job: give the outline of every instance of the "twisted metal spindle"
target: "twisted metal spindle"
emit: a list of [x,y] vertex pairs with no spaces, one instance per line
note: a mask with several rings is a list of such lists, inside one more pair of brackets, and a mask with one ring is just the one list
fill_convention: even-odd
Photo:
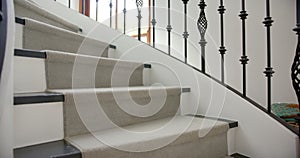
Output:
[[197,22],[197,26],[200,33],[200,36],[201,38],[199,43],[201,47],[201,62],[202,72],[205,73],[206,73],[206,71],[205,66],[206,68],[205,59],[205,47],[207,43],[206,38],[205,40],[205,35],[207,30],[208,24],[208,22],[206,18],[205,11],[205,7],[208,5],[206,5],[204,0],[201,0],[198,6],[200,7],[200,14]]

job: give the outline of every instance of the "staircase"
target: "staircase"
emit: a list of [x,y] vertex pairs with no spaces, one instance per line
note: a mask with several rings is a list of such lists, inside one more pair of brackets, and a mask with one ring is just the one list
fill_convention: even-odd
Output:
[[154,68],[148,63],[123,60],[113,58],[114,54],[118,50],[118,46],[87,37],[81,33],[82,29],[54,15],[30,1],[16,0],[16,35],[15,52],[14,104],[15,148],[14,152],[16,158],[35,157],[77,158],[116,157],[157,157],[172,158],[177,157],[200,158],[219,158],[228,156],[228,141],[227,134],[229,129],[237,127],[237,122],[224,119],[210,118],[198,115],[184,115],[181,111],[181,102],[184,92],[187,96],[194,89],[181,85],[175,86],[151,85],[146,81],[150,71]]

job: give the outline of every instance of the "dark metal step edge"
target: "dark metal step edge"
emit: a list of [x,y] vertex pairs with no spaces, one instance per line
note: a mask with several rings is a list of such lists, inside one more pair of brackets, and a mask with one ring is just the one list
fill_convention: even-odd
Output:
[[14,149],[14,158],[61,158],[80,158],[83,156],[82,155],[79,149],[78,149],[74,146],[70,144],[64,140],[59,140],[61,141],[57,141],[40,144],[31,146]]
[[235,121],[227,119],[222,118],[212,117],[207,116],[199,115],[188,114],[187,116],[189,116],[201,118],[205,118],[215,120],[226,122],[228,123],[229,127],[230,128],[234,128],[238,127],[238,121]]
[[[15,56],[26,57],[35,58],[46,59],[47,57],[47,55],[45,51],[30,50],[28,49],[16,49],[14,50],[14,54]],[[150,64],[144,64],[144,68],[146,68],[151,69],[152,67],[152,65]]]
[[[15,18],[15,23],[23,25],[27,24],[26,23],[24,18],[16,17]],[[117,46],[110,44],[109,43],[109,48],[113,49],[117,49]],[[80,32],[84,32],[83,31],[80,27],[79,30]]]
[[60,93],[44,92],[38,92],[36,93],[15,93],[14,96],[14,105],[32,104],[42,103],[59,102],[64,102],[64,95]]
[[231,155],[231,157],[236,158],[251,158],[238,153],[235,153]]

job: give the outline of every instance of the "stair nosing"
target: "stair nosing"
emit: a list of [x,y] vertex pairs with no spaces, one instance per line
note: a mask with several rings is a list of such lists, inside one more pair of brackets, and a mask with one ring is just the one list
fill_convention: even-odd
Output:
[[205,118],[215,120],[226,122],[227,122],[230,129],[233,128],[239,127],[238,126],[238,121],[235,121],[227,119],[214,117],[207,116],[196,114],[187,114],[187,116],[189,116],[201,118]]
[[26,57],[37,58],[46,59],[47,57],[47,55],[45,51],[32,50],[26,49],[15,49],[14,51],[14,55],[17,56]]
[[[65,153],[58,154],[56,153],[52,155],[51,153],[48,153],[49,157],[54,158],[69,158],[73,157],[80,158],[82,157],[81,151],[71,144],[67,142],[64,140],[60,140],[56,141],[50,142],[38,144],[14,149],[14,153],[19,152],[17,151],[23,150],[23,152],[21,151],[23,155],[21,157],[24,158],[40,158],[41,153],[42,154],[45,154],[45,150],[46,152],[48,148],[49,150],[49,146],[53,146],[50,144],[54,144],[56,143],[65,145],[62,147]],[[32,155],[32,147],[33,149],[36,148],[41,149],[42,147],[42,150],[34,150],[36,154]],[[28,150],[30,153],[30,155],[24,156],[24,151],[26,154]],[[60,150],[55,151],[58,152],[62,150]],[[69,150],[65,150],[68,148],[69,148]],[[19,158],[19,157],[15,157],[15,158]]]
[[61,102],[64,102],[64,95],[60,93],[52,92],[33,92],[31,93],[15,93],[14,96],[14,105],[34,104],[41,103]]

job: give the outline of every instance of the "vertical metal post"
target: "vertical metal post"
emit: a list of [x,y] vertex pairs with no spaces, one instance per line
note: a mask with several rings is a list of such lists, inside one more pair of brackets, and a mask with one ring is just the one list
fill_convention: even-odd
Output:
[[171,52],[171,32],[172,28],[171,23],[171,15],[170,6],[171,8],[170,0],[168,0],[168,24],[166,28],[168,32],[168,53],[170,56]]
[[152,25],[153,33],[152,40],[153,38],[153,47],[155,47],[155,26],[157,22],[156,23],[155,14],[155,0],[153,0],[152,8],[153,10],[153,17],[151,21]]
[[99,5],[98,4],[99,0],[96,0],[96,21],[98,21],[98,9]]
[[142,20],[141,10],[143,6],[143,0],[136,0],[136,4],[138,12],[138,17],[137,15],[138,21],[138,40],[141,40],[141,18]]
[[112,26],[112,9],[113,5],[112,4],[112,0],[110,0],[109,6],[110,8],[110,29]]
[[188,37],[189,35],[187,29],[187,4],[189,0],[182,0],[184,5],[184,30],[183,34],[184,42],[184,59],[185,63],[187,63],[188,51]]
[[126,6],[126,0],[124,0],[124,7],[123,11],[124,17],[124,27],[123,25],[124,28],[123,29],[125,30],[123,31],[125,35],[126,33],[126,11],[127,13]]
[[197,22],[197,26],[200,33],[200,36],[201,38],[199,43],[201,47],[201,62],[202,72],[205,73],[206,73],[206,71],[205,66],[206,68],[205,59],[205,47],[207,43],[206,39],[205,41],[205,36],[208,25],[208,24],[205,13],[205,7],[208,5],[206,5],[204,0],[201,0],[198,6],[200,7],[200,13],[199,18]]
[[226,9],[225,8],[223,2],[223,0],[220,0],[220,5],[218,10],[220,15],[220,30],[221,36],[220,34],[221,40],[220,38],[221,45],[219,49],[219,51],[221,55],[221,80],[224,85],[225,81],[225,70],[224,61],[224,57],[226,50],[225,46],[224,45],[224,14]]
[[82,8],[82,14],[85,14],[85,0],[81,0],[82,4],[81,8],[82,6],[81,10]]
[[247,76],[246,69],[246,65],[247,65],[249,60],[246,54],[246,20],[248,15],[245,9],[245,0],[241,0],[241,6],[242,10],[241,10],[239,15],[242,21],[242,55],[240,61],[242,65],[242,69],[243,77],[242,76],[243,82],[243,96],[246,96],[247,89],[246,79],[247,81],[246,74]]
[[271,66],[271,28],[273,21],[271,16],[270,18],[270,1],[268,0],[266,0],[266,16],[263,22],[266,28],[267,44],[267,67],[266,67],[264,72],[266,77],[267,77],[267,109],[270,114],[271,112],[271,79],[273,76],[274,72],[272,67]]
[[71,0],[69,0],[68,3],[68,8],[71,8]]

